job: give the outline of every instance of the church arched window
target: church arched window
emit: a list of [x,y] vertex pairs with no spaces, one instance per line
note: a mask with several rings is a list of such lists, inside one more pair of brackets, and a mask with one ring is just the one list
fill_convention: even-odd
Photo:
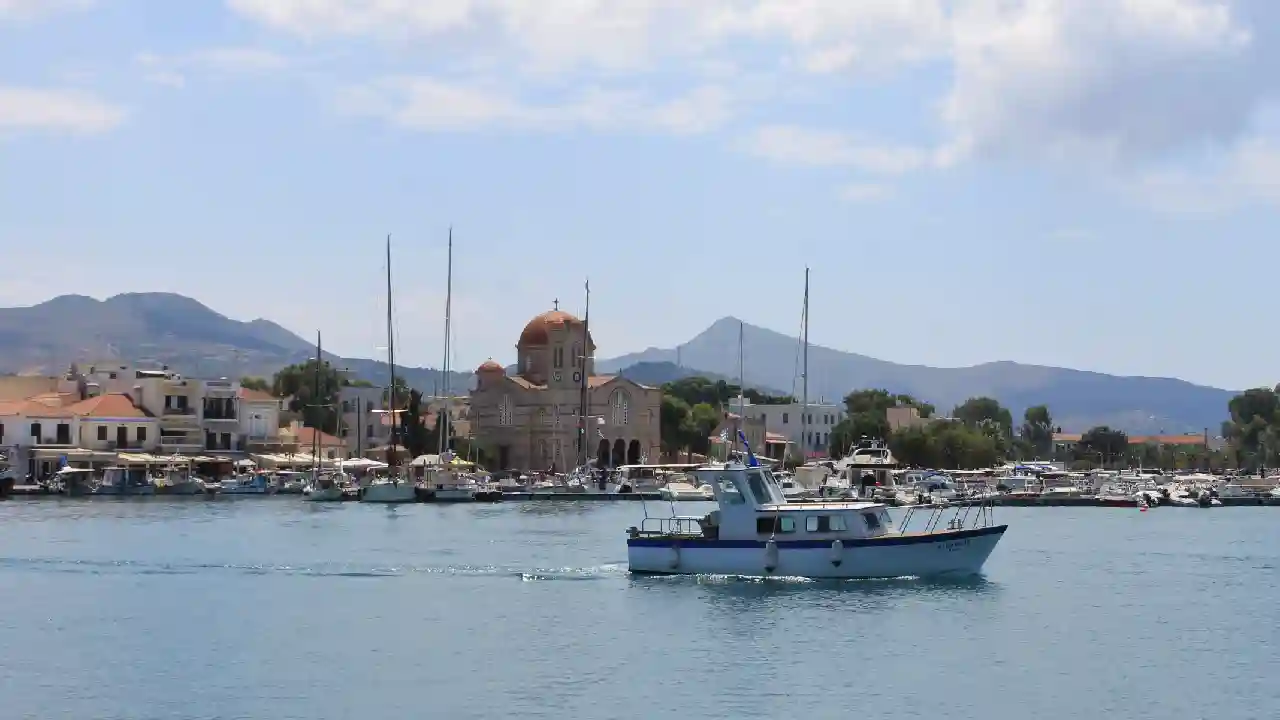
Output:
[[504,426],[511,426],[513,423],[513,408],[510,396],[504,396],[499,405],[499,425]]
[[611,419],[613,425],[629,425],[629,416],[630,396],[625,390],[618,390],[614,392],[611,402]]
[[576,368],[582,367],[582,350],[580,345],[575,343],[572,347],[572,366]]
[[538,416],[537,420],[539,425],[547,425],[547,413],[545,408],[539,408],[538,412]]

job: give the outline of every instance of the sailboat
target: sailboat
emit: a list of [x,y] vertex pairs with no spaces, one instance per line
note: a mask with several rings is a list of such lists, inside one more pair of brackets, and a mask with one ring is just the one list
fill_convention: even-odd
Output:
[[439,466],[428,470],[428,486],[432,491],[434,499],[439,502],[474,502],[480,489],[474,475],[454,464],[448,438],[451,433],[451,413],[452,399],[450,392],[448,375],[450,367],[451,339],[452,233],[450,227],[448,246],[444,340],[444,358],[441,374],[446,405],[437,417],[438,452]]
[[[320,456],[322,451],[320,441],[320,432],[313,432],[313,442],[311,452],[314,459],[312,473],[303,489],[304,499],[308,501],[321,502],[341,501],[343,497],[343,490],[337,483],[332,475],[321,473]],[[317,334],[316,356],[313,380],[313,398],[320,398],[320,372],[322,361],[321,340],[319,330]]]
[[390,443],[388,453],[388,475],[376,479],[363,490],[360,498],[361,502],[378,503],[407,503],[416,501],[416,485],[408,478],[400,478],[400,469],[395,461],[400,439],[398,431],[397,417],[400,411],[396,408],[396,382],[395,371],[391,255],[390,235],[388,235],[386,245],[387,279],[387,313],[388,363],[390,379],[388,391],[388,410],[391,420]]

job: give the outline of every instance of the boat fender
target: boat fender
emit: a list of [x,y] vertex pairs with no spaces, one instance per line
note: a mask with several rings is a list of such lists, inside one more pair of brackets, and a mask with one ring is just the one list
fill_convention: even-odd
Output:
[[680,547],[677,545],[672,545],[669,562],[669,567],[672,571],[678,569],[681,561]]
[[832,542],[830,550],[831,562],[833,566],[838,568],[842,563],[842,558],[844,546],[842,540],[837,539]]
[[779,556],[777,544],[775,540],[768,540],[765,546],[765,563],[764,568],[766,572],[772,573],[778,566],[778,560]]

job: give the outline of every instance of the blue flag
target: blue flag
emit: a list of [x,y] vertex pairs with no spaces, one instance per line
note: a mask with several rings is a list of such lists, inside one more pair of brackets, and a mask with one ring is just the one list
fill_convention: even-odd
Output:
[[748,457],[748,466],[753,467],[758,467],[759,464],[752,451],[745,435],[744,431],[740,430],[738,432],[739,437],[747,451]]

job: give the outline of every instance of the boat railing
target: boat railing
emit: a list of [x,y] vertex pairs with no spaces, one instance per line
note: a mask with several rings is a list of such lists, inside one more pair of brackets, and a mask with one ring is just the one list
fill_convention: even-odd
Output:
[[911,532],[910,527],[912,520],[919,516],[924,517],[924,528],[921,533],[930,533],[942,530],[944,520],[946,530],[975,529],[994,525],[994,504],[989,498],[979,502],[937,503],[920,506],[909,506],[898,526],[898,532],[904,534]]
[[639,528],[631,527],[630,534],[634,537],[667,537],[671,536],[698,537],[703,537],[702,522],[703,518],[691,516],[676,516],[672,517],[651,517],[643,519]]

